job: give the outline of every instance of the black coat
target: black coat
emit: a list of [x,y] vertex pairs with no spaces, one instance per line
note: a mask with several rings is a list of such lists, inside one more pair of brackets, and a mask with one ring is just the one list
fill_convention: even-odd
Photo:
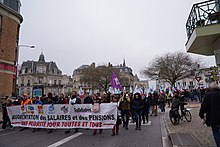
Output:
[[199,114],[200,118],[204,119],[204,114],[206,114],[206,117],[205,122],[207,126],[211,126],[220,125],[220,90],[218,89],[213,89],[212,91],[208,92],[205,96],[204,101],[202,102]]
[[84,100],[84,104],[94,104],[94,102],[92,98],[90,97],[86,97]]
[[151,97],[145,97],[143,100],[144,107],[143,108],[143,113],[149,113],[150,105],[150,101]]
[[140,99],[138,99],[134,98],[132,102],[132,106],[133,110],[137,112],[141,112],[142,111],[144,106],[144,102]]

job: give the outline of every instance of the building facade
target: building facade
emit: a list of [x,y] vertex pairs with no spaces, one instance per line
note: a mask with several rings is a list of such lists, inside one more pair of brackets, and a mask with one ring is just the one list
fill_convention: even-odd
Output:
[[62,71],[57,67],[56,63],[52,61],[50,62],[46,62],[43,53],[41,53],[41,54],[38,61],[26,61],[22,63],[21,70],[19,71],[18,82],[19,95],[27,94],[30,96],[41,96],[50,92],[55,96],[55,95],[59,95],[62,93],[66,94],[66,95],[71,93],[72,91],[72,78],[66,75],[62,75]]
[[[209,67],[211,68],[205,68],[199,69],[193,73],[189,76],[176,82],[175,87],[178,89],[192,89],[200,87],[201,88],[208,88],[211,82],[215,81],[217,81],[216,80],[212,78],[216,75],[214,74],[213,73],[213,67]],[[170,84],[162,80],[158,80],[156,81],[157,89],[165,89],[171,86],[170,85]],[[217,69],[216,67],[217,71],[214,71],[218,73],[219,73],[218,67]],[[219,82],[219,80],[217,80],[218,84]]]
[[15,96],[16,86],[16,71],[17,67],[18,51],[19,33],[20,27],[21,22],[22,24],[23,19],[20,13],[20,7],[21,5],[19,0],[0,0],[0,98],[4,98],[6,96]]
[[[130,85],[133,89],[135,85],[135,84],[139,84],[140,81],[137,75],[133,75],[132,69],[125,64],[125,59],[122,64],[114,66],[113,66],[109,63],[108,67],[109,66],[112,66],[113,68],[118,70],[120,72],[122,79],[126,79],[126,81],[120,81],[120,82],[125,84],[121,86],[124,87],[129,93],[130,89]],[[97,89],[93,89],[91,84],[89,83],[82,83],[80,82],[81,72],[82,70],[91,66],[95,68],[96,68],[95,63],[90,64],[92,65],[83,65],[73,71],[73,89],[78,92],[80,89],[84,92],[92,91],[92,93],[95,93],[100,90]],[[143,82],[146,83],[147,81]],[[149,83],[145,84],[148,85],[148,84]]]

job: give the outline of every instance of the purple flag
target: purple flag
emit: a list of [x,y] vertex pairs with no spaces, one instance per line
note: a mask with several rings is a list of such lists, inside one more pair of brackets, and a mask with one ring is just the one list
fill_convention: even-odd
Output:
[[118,79],[115,73],[113,71],[112,73],[112,77],[111,84],[112,88],[116,88],[120,90],[124,89],[122,88]]

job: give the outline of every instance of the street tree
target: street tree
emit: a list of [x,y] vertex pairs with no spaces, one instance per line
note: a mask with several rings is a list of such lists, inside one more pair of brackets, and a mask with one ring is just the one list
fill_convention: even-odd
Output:
[[81,73],[80,82],[83,83],[90,83],[92,85],[92,89],[96,89],[103,90],[107,93],[109,86],[109,85],[111,81],[112,72],[115,72],[120,82],[120,76],[121,78],[119,71],[114,68],[113,68],[111,64],[107,65],[105,65],[94,67],[95,66],[90,66],[82,70]]
[[199,61],[194,61],[190,55],[186,53],[181,52],[177,51],[179,52],[169,53],[167,53],[161,56],[155,58],[150,62],[149,66],[144,69],[141,73],[143,75],[148,77],[152,79],[161,80],[163,80],[167,82],[172,86],[175,86],[175,83],[180,80],[190,76],[195,69],[196,69],[199,64]]

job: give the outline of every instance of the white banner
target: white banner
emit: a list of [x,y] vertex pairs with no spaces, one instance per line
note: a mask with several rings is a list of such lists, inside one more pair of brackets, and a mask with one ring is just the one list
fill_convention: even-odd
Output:
[[38,128],[79,128],[102,129],[109,129],[113,128],[114,124],[116,124],[117,114],[117,103],[104,103],[99,105],[95,104],[94,105],[90,104],[81,104],[69,105],[64,104],[44,105],[28,105],[7,107],[9,117],[13,126],[25,127]]

